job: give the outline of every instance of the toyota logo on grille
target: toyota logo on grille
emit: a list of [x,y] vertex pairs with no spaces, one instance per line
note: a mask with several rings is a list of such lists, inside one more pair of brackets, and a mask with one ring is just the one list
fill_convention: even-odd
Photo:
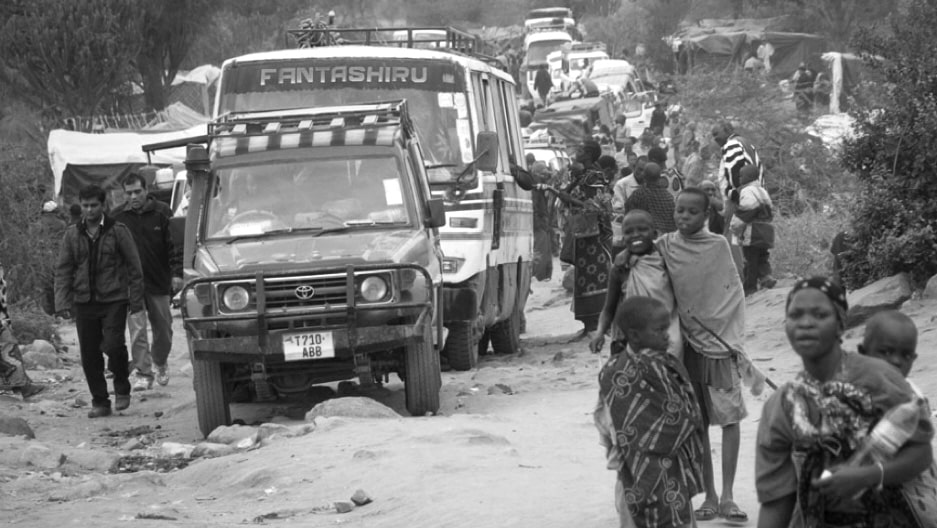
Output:
[[295,288],[295,296],[299,299],[303,300],[307,300],[313,297],[315,293],[315,289],[309,285],[301,285]]

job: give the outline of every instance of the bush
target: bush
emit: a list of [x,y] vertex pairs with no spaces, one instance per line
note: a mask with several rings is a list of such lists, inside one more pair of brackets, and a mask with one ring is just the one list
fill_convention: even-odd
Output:
[[845,255],[844,281],[854,287],[900,272],[907,272],[918,286],[937,272],[937,147],[937,57],[934,53],[937,41],[933,28],[937,23],[937,4],[927,0],[908,0],[906,8],[892,16],[888,27],[861,30],[855,43],[871,70],[882,75],[884,83],[866,85],[861,95],[869,104],[854,111],[857,125],[855,138],[846,142],[842,158],[845,165],[858,173],[862,184],[851,223],[855,238],[854,250]]
[[3,213],[0,217],[0,260],[3,264],[8,285],[8,301],[14,305],[27,304],[32,300],[38,303],[44,286],[51,280],[57,247],[57,240],[42,236],[39,221],[42,203],[51,198],[53,183],[46,155],[39,144],[30,142],[23,144],[0,143],[0,209]]
[[848,216],[844,209],[827,207],[825,212],[810,207],[797,215],[777,215],[774,221],[776,232],[776,246],[771,252],[771,262],[775,276],[779,278],[792,276],[800,278],[819,275],[828,276],[831,272],[831,262],[830,245],[834,236],[845,228],[848,222]]

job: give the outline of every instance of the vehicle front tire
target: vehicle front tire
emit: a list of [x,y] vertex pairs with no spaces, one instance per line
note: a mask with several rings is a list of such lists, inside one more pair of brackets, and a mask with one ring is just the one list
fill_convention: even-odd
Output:
[[434,348],[432,336],[433,326],[428,324],[423,328],[423,337],[419,342],[408,345],[405,351],[405,389],[407,410],[413,416],[423,416],[427,413],[435,413],[439,410],[440,400],[441,377],[439,352]]
[[445,345],[444,352],[452,369],[459,371],[466,371],[475,368],[477,364],[479,350],[477,341],[474,339],[472,325],[467,322],[455,322],[447,326],[449,331]]
[[520,310],[515,309],[509,318],[494,325],[490,330],[491,345],[495,354],[503,355],[520,353],[521,349],[520,344],[520,333],[522,321],[522,314]]
[[216,361],[200,360],[192,359],[193,373],[193,384],[196,396],[196,406],[200,430],[205,438],[216,428],[223,425],[230,425],[230,412],[228,399],[224,384],[221,363]]

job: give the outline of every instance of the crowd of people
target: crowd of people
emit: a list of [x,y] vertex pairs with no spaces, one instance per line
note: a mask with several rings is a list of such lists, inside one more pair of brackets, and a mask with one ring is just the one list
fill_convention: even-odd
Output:
[[[671,134],[669,151],[654,144],[638,155],[634,139],[611,132],[617,151],[614,156],[602,155],[599,141],[587,140],[580,148],[560,199],[569,211],[560,259],[574,267],[573,312],[591,334],[590,350],[600,353],[609,337],[611,356],[599,374],[599,399],[593,416],[607,455],[607,467],[617,472],[616,504],[623,527],[696,526],[696,522],[720,518],[741,524],[749,519],[733,498],[741,439],[740,423],[747,415],[742,386],[759,395],[767,383],[776,388],[763,407],[758,427],[755,465],[760,527],[816,526],[869,527],[900,526],[937,526],[937,471],[930,448],[933,431],[927,399],[905,379],[916,356],[917,331],[910,319],[897,312],[883,312],[869,321],[859,353],[848,352],[841,347],[847,309],[845,292],[838,280],[817,277],[799,281],[789,293],[785,307],[787,336],[804,369],[794,380],[777,388],[752,364],[745,352],[745,297],[774,284],[769,258],[774,243],[773,204],[765,185],[767,176],[755,147],[726,121],[714,124],[709,138],[696,137],[696,125],[671,114],[665,123]],[[721,429],[721,488],[717,488],[709,432],[713,424]],[[610,173],[607,163],[625,162]],[[693,498],[700,493],[703,499],[694,509]],[[709,157],[718,150],[718,167]],[[685,170],[667,169],[671,162]]]
[[[772,201],[765,184],[768,179],[755,147],[728,122],[715,123],[703,139],[696,124],[672,113],[650,127],[641,141],[620,132],[627,120],[616,119],[616,129],[602,132],[615,146],[609,154],[600,138],[585,140],[563,179],[529,156],[526,163],[534,181],[535,228],[552,230],[553,197],[562,205],[565,231],[557,256],[574,269],[573,311],[596,354],[609,342],[610,358],[598,374],[599,398],[593,415],[610,469],[617,473],[616,503],[622,527],[696,526],[696,522],[720,518],[739,523],[749,520],[734,498],[743,420],[747,414],[742,385],[759,395],[768,381],[745,354],[745,297],[773,285],[769,253],[774,244]],[[868,322],[857,354],[841,346],[848,307],[845,292],[838,280],[816,277],[799,281],[788,294],[784,310],[786,334],[803,367],[795,379],[775,389],[762,408],[756,439],[756,491],[761,504],[758,527],[829,526],[864,528],[937,526],[937,470],[930,447],[934,433],[927,398],[906,379],[917,356],[917,330],[908,316],[892,311],[879,313]],[[131,392],[169,383],[168,360],[172,338],[170,296],[182,287],[180,249],[170,237],[168,208],[147,195],[145,178],[133,172],[120,182],[127,202],[106,214],[106,192],[94,184],[79,191],[80,216],[71,221],[48,219],[49,230],[62,233],[53,279],[55,313],[75,320],[84,375],[93,400],[89,418],[101,418],[131,405]],[[46,389],[28,378],[10,323],[3,270],[0,266],[0,390],[14,391],[26,400]],[[554,237],[536,237],[536,246],[547,246],[535,264],[537,278],[550,277]],[[717,488],[709,427],[721,429],[721,488]],[[670,135],[669,150],[658,139],[666,130]],[[55,214],[54,204],[44,204],[44,213]],[[147,338],[147,322],[152,328],[152,347]],[[701,493],[704,499],[694,508],[693,498]],[[848,247],[848,233],[838,245]],[[113,406],[107,380],[113,384]],[[131,351],[124,336],[129,328]]]

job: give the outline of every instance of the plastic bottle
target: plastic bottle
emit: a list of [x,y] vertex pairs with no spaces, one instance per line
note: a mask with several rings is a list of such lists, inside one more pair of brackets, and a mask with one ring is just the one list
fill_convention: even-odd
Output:
[[[845,462],[844,466],[858,467],[870,463],[881,463],[892,458],[905,444],[917,429],[923,402],[919,397],[889,409],[863,441],[850,458]],[[833,475],[829,470],[824,470],[820,477],[821,481]],[[864,491],[853,497],[857,501]]]
[[857,466],[870,462],[883,462],[893,457],[910,438],[916,430],[920,415],[921,403],[920,399],[915,398],[889,410],[875,426],[846,463],[846,465]]

